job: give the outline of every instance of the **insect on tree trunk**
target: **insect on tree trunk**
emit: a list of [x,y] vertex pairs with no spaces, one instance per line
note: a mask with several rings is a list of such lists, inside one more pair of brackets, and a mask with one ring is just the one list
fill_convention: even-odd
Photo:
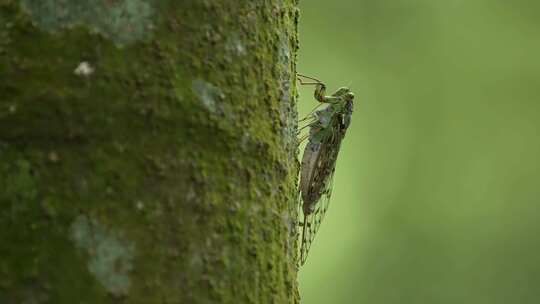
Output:
[[0,285],[0,303],[298,303],[295,234],[297,161],[296,150],[295,70],[297,13],[296,0],[242,1],[96,0],[0,0]]

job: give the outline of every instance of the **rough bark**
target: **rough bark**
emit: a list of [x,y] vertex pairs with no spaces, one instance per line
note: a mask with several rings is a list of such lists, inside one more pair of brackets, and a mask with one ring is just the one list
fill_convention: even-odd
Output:
[[296,0],[217,1],[117,0],[0,0],[0,253],[0,303],[297,303],[295,226],[295,186],[298,167],[296,152],[295,68],[297,11]]

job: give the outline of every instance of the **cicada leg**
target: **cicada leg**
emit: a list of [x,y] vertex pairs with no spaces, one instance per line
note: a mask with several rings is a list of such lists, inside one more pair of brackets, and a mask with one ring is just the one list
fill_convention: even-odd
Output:
[[[306,124],[302,126],[297,130],[297,137],[301,134],[303,130],[309,127],[310,127],[318,120],[316,115],[314,114],[317,109],[322,103],[319,103],[316,107],[311,110],[304,118],[298,121],[299,124],[304,123]],[[310,135],[305,135],[298,141],[302,142]]]
[[299,122],[301,122],[310,119],[316,119],[315,114],[314,115],[315,111],[324,103],[320,103],[316,105],[303,119],[299,120]]
[[300,123],[310,120],[316,120],[316,118],[314,114],[312,113],[310,113],[303,118],[299,120],[298,119],[298,123]]
[[299,142],[303,142],[305,140],[309,137],[309,132],[304,132],[304,130],[313,126],[313,125],[317,120],[315,116],[316,115],[310,115],[298,122],[303,124],[303,126],[299,126],[299,127],[296,133],[297,136],[300,136]]
[[309,138],[309,134],[307,134],[303,136],[298,139],[298,144],[301,144],[302,143]]
[[312,124],[313,123],[309,123],[304,126],[298,129],[297,134],[298,135],[300,135],[301,131],[311,126]]
[[[296,77],[302,85],[307,85],[314,84],[312,85],[318,84],[322,84],[322,81],[319,80],[313,77],[308,76],[303,74],[297,73],[297,77]],[[314,81],[315,82],[305,82],[301,79],[304,78]]]
[[[315,85],[315,87],[314,96],[316,100],[322,103],[326,101],[323,100],[327,97],[325,95],[326,91],[326,87],[325,84],[321,81],[313,77],[312,77],[297,73],[297,78],[301,85]],[[305,81],[301,78],[305,78],[310,80],[312,81]]]

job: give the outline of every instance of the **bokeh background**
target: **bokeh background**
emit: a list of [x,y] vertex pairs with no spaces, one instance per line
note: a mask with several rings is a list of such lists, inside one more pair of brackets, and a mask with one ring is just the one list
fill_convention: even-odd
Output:
[[[343,144],[338,161],[332,202],[312,248],[307,263],[300,271],[300,289],[303,303],[367,303],[371,304],[406,303],[540,303],[540,2],[519,0],[302,0],[301,5],[299,71],[323,79],[331,90],[344,85],[350,86],[357,95],[352,125]],[[300,89],[300,112],[305,114],[313,107],[312,86]]]

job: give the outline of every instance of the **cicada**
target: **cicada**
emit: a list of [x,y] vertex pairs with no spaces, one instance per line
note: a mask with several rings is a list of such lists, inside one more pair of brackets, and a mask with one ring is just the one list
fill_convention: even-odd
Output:
[[297,78],[302,85],[315,85],[314,97],[321,105],[326,104],[325,108],[318,110],[314,109],[307,117],[302,120],[308,123],[302,128],[309,128],[309,132],[303,139],[309,139],[302,156],[299,190],[299,198],[304,220],[298,224],[302,225],[300,243],[300,266],[305,263],[311,245],[327,210],[332,192],[332,185],[336,162],[342,141],[350,124],[352,115],[354,94],[346,87],[339,88],[336,92],[328,96],[326,94],[326,87],[323,82],[315,78],[297,74]]

